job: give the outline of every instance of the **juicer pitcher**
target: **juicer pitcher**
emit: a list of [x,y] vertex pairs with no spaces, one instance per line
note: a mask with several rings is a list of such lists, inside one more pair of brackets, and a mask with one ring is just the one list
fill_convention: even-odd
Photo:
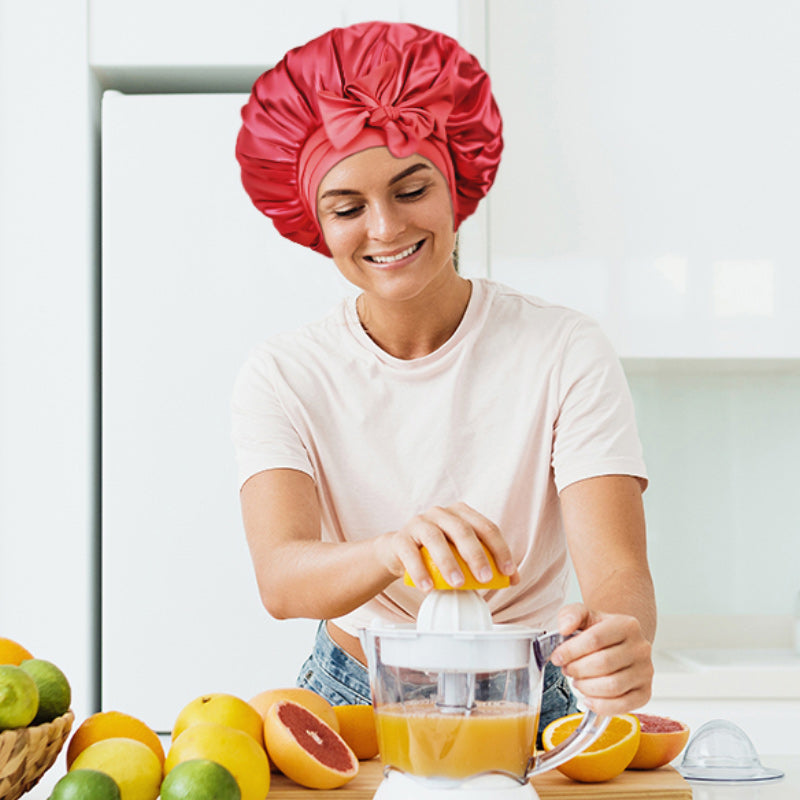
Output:
[[[381,760],[386,778],[375,798],[413,796],[418,800],[428,797],[462,797],[532,798],[537,797],[527,778],[557,766],[589,746],[603,732],[608,720],[589,711],[579,727],[568,739],[549,752],[536,752],[536,744],[545,664],[563,636],[510,625],[493,625],[489,630],[446,632],[420,630],[413,625],[362,630],[362,644],[367,655]],[[384,786],[393,782],[404,786],[391,791]]]

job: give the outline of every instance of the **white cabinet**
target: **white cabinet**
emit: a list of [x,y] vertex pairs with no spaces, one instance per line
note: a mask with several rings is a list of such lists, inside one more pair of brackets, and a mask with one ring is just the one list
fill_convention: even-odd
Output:
[[233,0],[199,3],[188,0],[143,0],[130,4],[112,0],[90,0],[90,64],[107,84],[121,89],[139,84],[172,83],[211,87],[238,82],[243,90],[264,69],[273,64],[287,51],[334,27],[375,19],[407,21],[443,31],[453,36],[457,34],[459,0],[338,0],[298,0],[292,3],[273,0]]
[[251,346],[275,332],[319,317],[350,290],[329,260],[277,236],[270,221],[254,209],[241,186],[233,149],[244,95],[128,96],[109,92],[103,103],[102,414],[102,706],[140,716],[158,730],[168,730],[183,704],[206,691],[228,691],[246,698],[262,689],[291,684],[311,646],[314,624],[309,621],[275,622],[261,606],[240,520],[228,405],[234,379]]
[[800,212],[800,151],[795,141],[800,122],[800,65],[796,44],[800,35],[800,8],[790,0],[769,3],[679,0],[624,1],[611,3],[509,0],[488,3],[489,69],[505,123],[506,152],[490,202],[491,276],[541,296],[581,309],[598,318],[623,357],[800,357],[800,239],[795,235]]

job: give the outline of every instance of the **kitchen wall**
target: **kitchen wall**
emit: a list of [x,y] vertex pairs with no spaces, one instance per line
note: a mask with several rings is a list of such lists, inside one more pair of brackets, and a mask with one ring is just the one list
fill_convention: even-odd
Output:
[[657,363],[627,366],[651,482],[645,496],[650,554],[661,614],[789,615],[800,590],[800,513],[797,492],[800,479],[800,365],[796,362],[769,363]]
[[605,1],[506,0],[487,4],[488,62],[506,126],[506,153],[489,204],[490,274],[495,278],[597,317],[622,357],[632,389],[652,484],[645,495],[651,558],[661,614],[790,615],[800,584],[800,512],[795,501],[800,466],[800,241],[795,233],[800,215],[800,156],[793,132],[800,129],[800,59],[795,43],[800,33],[800,9],[788,0],[760,4],[746,0]]
[[72,680],[76,714],[82,714],[94,703],[96,518],[95,423],[97,408],[94,390],[96,230],[94,106],[99,102],[87,63],[87,5],[85,0],[0,0],[0,634],[22,641],[35,654],[59,663]]

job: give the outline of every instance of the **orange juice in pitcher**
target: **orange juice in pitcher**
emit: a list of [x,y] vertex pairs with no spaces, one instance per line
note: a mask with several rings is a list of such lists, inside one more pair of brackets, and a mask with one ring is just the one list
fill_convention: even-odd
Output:
[[376,718],[380,753],[384,765],[422,777],[463,778],[477,773],[490,772],[508,773],[515,776],[524,775],[533,755],[539,715],[528,704],[501,702],[478,703],[468,714],[455,714],[440,710],[432,700],[393,704],[377,708]]

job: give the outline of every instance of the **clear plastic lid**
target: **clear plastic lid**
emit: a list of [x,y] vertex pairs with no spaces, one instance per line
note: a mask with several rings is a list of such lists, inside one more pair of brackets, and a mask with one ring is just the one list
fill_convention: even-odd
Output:
[[705,723],[690,740],[686,748],[683,759],[678,771],[685,779],[695,781],[741,782],[773,780],[783,777],[784,773],[780,770],[764,767],[752,743],[746,733],[731,721],[717,719]]

